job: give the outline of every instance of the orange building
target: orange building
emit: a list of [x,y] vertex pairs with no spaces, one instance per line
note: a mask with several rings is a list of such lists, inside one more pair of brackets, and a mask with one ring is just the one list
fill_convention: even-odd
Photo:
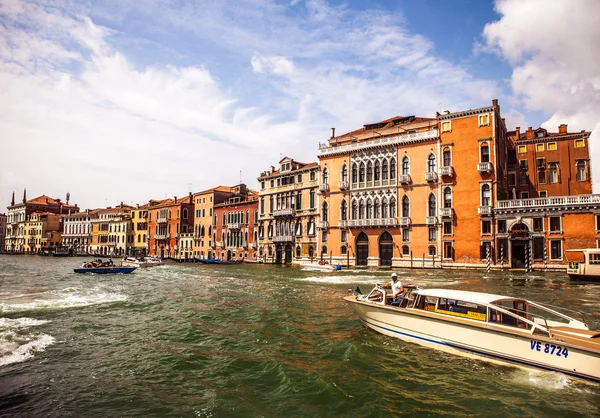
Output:
[[180,259],[179,254],[181,250],[178,245],[180,234],[186,234],[193,231],[194,221],[194,206],[192,194],[184,199],[173,198],[165,200],[159,203],[152,205],[152,201],[148,209],[148,251],[150,255],[166,258]]
[[212,240],[216,243],[215,258],[229,261],[234,260],[257,260],[258,236],[258,193],[247,189],[243,183],[233,188],[238,193],[232,194],[225,202],[214,205],[213,226],[213,235]]
[[232,196],[240,191],[240,185],[235,187],[225,186],[218,186],[204,191],[198,192],[193,195],[194,209],[193,248],[193,256],[202,259],[212,259],[216,257],[216,251],[217,247],[216,232],[214,229],[214,209],[215,205],[222,204]]

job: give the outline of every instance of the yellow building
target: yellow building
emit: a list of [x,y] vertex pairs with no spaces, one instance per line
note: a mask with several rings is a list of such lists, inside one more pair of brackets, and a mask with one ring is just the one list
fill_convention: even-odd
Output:
[[[59,229],[60,229],[60,215],[46,212],[35,212],[30,215],[28,219],[24,224],[24,230],[23,234],[24,240],[24,252],[34,254],[45,251],[49,251],[50,247],[54,248],[61,245]],[[55,239],[48,239],[49,236]]]
[[148,204],[142,205],[137,204],[136,208],[131,210],[131,218],[133,230],[133,254],[137,256],[144,256],[148,254]]
[[263,172],[258,179],[260,184],[259,199],[259,224],[258,228],[259,250],[259,259],[269,263],[291,263],[310,262],[318,260],[317,241],[317,224],[319,220],[318,207],[318,185],[319,167],[316,162],[305,164],[286,157],[280,161],[278,171],[272,165],[270,171]]
[[126,242],[121,242],[123,235],[131,231],[130,227],[123,231],[124,227],[127,223],[131,224],[130,217],[130,213],[133,207],[122,204],[114,208],[98,209],[96,212],[96,217],[91,218],[91,243],[90,250],[92,254],[107,256],[123,255],[126,247]]

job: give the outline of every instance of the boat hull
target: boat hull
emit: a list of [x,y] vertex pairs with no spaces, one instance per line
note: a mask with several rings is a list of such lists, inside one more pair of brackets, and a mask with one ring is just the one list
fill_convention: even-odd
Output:
[[569,273],[568,274],[569,278],[574,280],[585,281],[589,281],[600,282],[600,275],[581,274]]
[[74,271],[76,273],[84,273],[105,274],[128,274],[134,271],[137,267],[99,267],[97,268],[75,268]]
[[[475,325],[464,322],[448,320],[421,313],[413,309],[396,308],[368,302],[357,301],[355,297],[350,296],[345,298],[366,326],[382,334],[467,357],[473,357],[497,363],[509,364],[557,372],[591,381],[600,382],[600,352],[584,349],[570,345],[565,345],[559,341],[545,336],[535,335],[516,329],[502,331],[490,327],[484,323]],[[564,348],[568,350],[567,356],[562,355]]]
[[240,261],[225,261],[217,259],[204,259],[196,258],[195,260],[198,262],[205,264],[239,264],[242,262]]

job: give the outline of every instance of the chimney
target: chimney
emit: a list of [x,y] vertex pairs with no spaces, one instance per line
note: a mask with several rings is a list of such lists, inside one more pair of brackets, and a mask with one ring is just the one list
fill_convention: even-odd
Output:
[[495,107],[499,106],[498,105],[498,99],[493,99],[492,101],[492,105]]
[[567,124],[561,124],[560,126],[559,124],[558,130],[559,134],[567,134]]
[[273,173],[275,171],[275,167],[273,166],[271,166],[270,169],[271,169],[271,173]]
[[14,190],[12,194],[11,206],[14,206],[15,204],[15,195]]
[[23,203],[26,203],[26,187],[24,190],[23,199]]
[[515,129],[516,133],[516,139],[518,140],[520,137],[520,127],[516,127]]
[[528,127],[527,131],[525,132],[526,138],[527,139],[531,139],[535,138],[535,133],[532,129],[532,127]]
[[177,203],[177,196],[174,197],[174,202]]
[[436,112],[436,117],[439,117],[440,115],[440,114],[437,110]]
[[331,128],[331,138],[334,138],[335,136],[335,128]]

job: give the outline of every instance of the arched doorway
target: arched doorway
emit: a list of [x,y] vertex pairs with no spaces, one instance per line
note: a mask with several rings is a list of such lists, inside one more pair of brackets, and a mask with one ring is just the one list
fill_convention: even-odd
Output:
[[275,256],[275,263],[277,264],[281,264],[282,262],[283,255],[282,252],[282,247],[281,245],[277,245],[276,247]]
[[392,266],[393,250],[393,239],[391,235],[387,230],[380,236],[379,243],[379,262],[380,266]]
[[232,255],[231,251],[229,249],[227,252],[227,261],[231,261]]
[[314,253],[314,249],[311,245],[308,249],[308,254],[311,262],[313,261]]
[[285,263],[291,263],[292,261],[292,246],[291,244],[287,244],[285,248]]
[[369,248],[368,239],[367,235],[362,231],[357,237],[355,242],[356,252],[356,265],[368,265],[368,260]]
[[510,253],[511,259],[511,267],[516,268],[524,268],[527,266],[528,248],[530,244],[530,234],[528,226],[525,223],[519,222],[512,226],[510,230],[510,243],[511,249]]

